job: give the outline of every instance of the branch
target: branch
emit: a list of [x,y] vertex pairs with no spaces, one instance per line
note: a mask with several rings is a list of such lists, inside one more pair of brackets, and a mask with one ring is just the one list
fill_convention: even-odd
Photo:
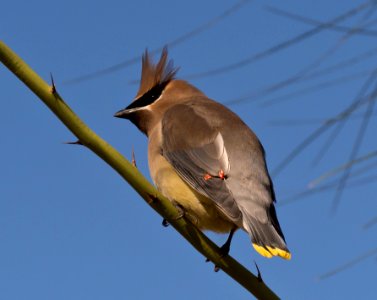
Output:
[[115,149],[89,128],[68,106],[59,95],[55,89],[54,85],[50,86],[24,62],[8,47],[0,40],[0,61],[40,98],[77,138],[79,142],[88,148],[100,157],[125,179],[140,195],[149,205],[173,226],[192,246],[246,289],[259,299],[279,299],[267,286],[243,266],[230,256],[222,257],[220,249],[199,230],[187,220],[184,218],[178,218],[179,213],[169,200],[161,195],[145,178],[138,170]]

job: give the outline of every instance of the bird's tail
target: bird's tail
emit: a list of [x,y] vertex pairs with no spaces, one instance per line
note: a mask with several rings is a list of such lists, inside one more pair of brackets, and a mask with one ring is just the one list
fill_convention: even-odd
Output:
[[289,260],[291,258],[291,254],[287,247],[284,236],[281,229],[277,219],[275,209],[273,205],[270,206],[268,217],[268,222],[262,222],[250,216],[244,216],[244,224],[246,231],[250,234],[252,241],[253,246],[258,253],[265,257],[270,258],[274,256],[280,256],[281,258]]

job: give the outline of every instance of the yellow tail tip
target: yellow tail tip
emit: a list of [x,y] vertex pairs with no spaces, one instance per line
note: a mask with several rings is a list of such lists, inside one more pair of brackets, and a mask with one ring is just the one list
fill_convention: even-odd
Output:
[[289,251],[280,249],[278,248],[267,246],[266,247],[258,245],[253,243],[253,246],[258,253],[265,257],[270,258],[274,256],[279,256],[284,259],[289,260],[291,259],[291,254]]

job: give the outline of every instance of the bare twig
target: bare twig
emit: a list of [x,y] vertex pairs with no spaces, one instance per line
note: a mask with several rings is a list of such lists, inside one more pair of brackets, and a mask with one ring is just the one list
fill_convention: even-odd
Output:
[[342,165],[332,169],[319,177],[313,180],[309,183],[309,187],[313,188],[325,180],[333,176],[350,168],[350,167],[363,162],[377,156],[377,151],[373,151],[369,153],[358,158],[352,160]]
[[345,60],[325,68],[298,76],[295,74],[283,80],[276,82],[256,91],[250,92],[245,95],[231,100],[226,102],[226,104],[238,104],[244,101],[248,101],[261,100],[265,97],[273,93],[292,85],[311,80],[315,79],[319,77],[326,76],[330,75],[330,74],[362,62],[377,55],[377,48],[374,48]]
[[323,280],[333,276],[354,266],[372,256],[376,255],[377,253],[377,248],[376,248],[367,252],[348,262],[338,267],[323,274],[318,277],[319,280]]
[[[374,109],[375,103],[375,99],[377,95],[377,85],[373,92],[375,95],[368,104],[366,109],[364,118],[361,124],[354,144],[350,156],[349,161],[355,160],[359,152],[359,150],[363,142],[366,130],[369,124],[370,119]],[[346,168],[339,182],[333,202],[332,208],[332,212],[335,212],[340,201],[344,188],[347,183],[348,178],[351,172],[353,166],[352,164],[347,168]]]
[[284,41],[277,44],[261,52],[252,55],[246,58],[236,62],[217,68],[211,70],[185,76],[185,78],[191,79],[194,78],[200,78],[219,74],[243,67],[250,64],[270,56],[285,49],[305,40],[319,33],[327,28],[329,28],[340,22],[345,20],[353,16],[366,8],[370,5],[370,1],[368,1],[338,16],[327,22]]
[[375,216],[363,225],[363,229],[369,229],[373,226],[377,224],[377,216]]
[[[312,18],[307,17],[284,10],[280,8],[274,7],[269,7],[269,11],[277,15],[281,16],[307,24],[317,26],[322,25],[324,22],[312,19]],[[357,34],[375,37],[377,36],[377,31],[369,29],[364,28],[360,28],[357,30]],[[329,29],[342,32],[349,32],[351,28],[345,26],[335,25],[329,28]],[[374,22],[370,24],[374,24],[375,20]]]
[[377,74],[377,69],[375,69],[363,86],[354,100],[348,107],[338,114],[331,119],[330,119],[315,130],[310,134],[298,145],[283,159],[273,171],[272,174],[275,176],[279,174],[289,163],[307,147],[320,136],[336,123],[340,121],[346,120],[351,114],[363,104],[373,100],[376,96],[376,93],[372,93],[367,96],[363,96],[370,85],[374,80]]
[[[165,46],[172,48],[182,43],[204,31],[214,26],[225,18],[237,11],[251,0],[241,0],[223,12],[219,15],[211,19],[205,23],[167,43],[163,46],[158,47],[149,51],[150,54],[159,53],[163,48]],[[89,80],[115,72],[123,69],[129,66],[139,62],[141,59],[140,55],[132,58],[105,68],[99,70],[91,73],[73,78],[66,81],[65,80],[65,84],[75,84]]]

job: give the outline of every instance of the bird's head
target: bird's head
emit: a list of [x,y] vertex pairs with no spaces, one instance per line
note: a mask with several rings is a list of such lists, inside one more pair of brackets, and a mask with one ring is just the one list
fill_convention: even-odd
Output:
[[168,59],[168,54],[166,46],[162,51],[160,59],[157,64],[153,63],[147,49],[142,57],[142,68],[140,86],[136,96],[130,105],[123,109],[117,112],[114,116],[120,118],[128,119],[134,123],[143,133],[147,134],[154,127],[156,123],[160,121],[166,111],[175,105],[203,95],[199,90],[185,81],[174,79],[178,69],[173,66],[173,61]]

